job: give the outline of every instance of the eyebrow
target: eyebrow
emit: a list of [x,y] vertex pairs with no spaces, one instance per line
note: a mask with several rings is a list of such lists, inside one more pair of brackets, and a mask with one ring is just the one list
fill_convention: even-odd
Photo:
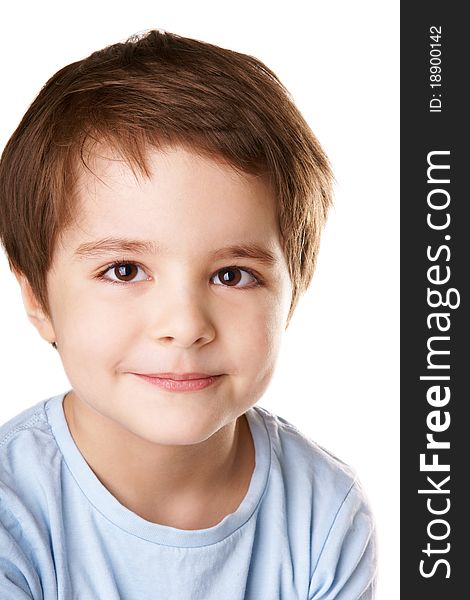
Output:
[[[146,240],[137,240],[122,238],[107,237],[102,239],[88,242],[82,244],[75,250],[74,255],[81,259],[95,258],[112,253],[130,253],[142,255],[149,254],[158,254],[159,248],[155,242]],[[232,245],[221,248],[212,253],[213,259],[224,259],[247,258],[254,259],[267,266],[274,266],[277,262],[277,258],[272,252],[256,243],[245,243]]]

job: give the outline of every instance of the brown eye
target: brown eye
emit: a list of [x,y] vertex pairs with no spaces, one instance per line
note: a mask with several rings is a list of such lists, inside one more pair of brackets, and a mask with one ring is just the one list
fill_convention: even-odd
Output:
[[241,281],[241,275],[239,269],[227,269],[229,268],[219,271],[219,280],[225,284],[225,285],[234,286]]
[[121,281],[131,281],[135,276],[138,269],[137,265],[131,264],[123,264],[114,267],[113,271],[117,278]]
[[257,282],[256,278],[247,270],[236,267],[227,267],[220,270],[214,275],[212,279],[214,284],[230,287],[253,287]]
[[122,262],[110,266],[102,275],[103,279],[107,279],[113,283],[132,283],[140,281],[144,281],[148,279],[145,272],[139,265],[132,263]]

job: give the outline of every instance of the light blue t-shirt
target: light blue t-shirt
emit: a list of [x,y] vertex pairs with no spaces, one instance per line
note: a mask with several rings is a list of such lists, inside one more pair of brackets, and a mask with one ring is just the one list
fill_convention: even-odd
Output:
[[123,506],[99,481],[82,456],[69,432],[62,405],[65,393],[34,405],[0,427],[0,600],[288,600],[370,600],[374,598],[376,553],[373,519],[361,489],[352,472],[347,466],[305,437],[291,424],[260,407],[252,407],[246,414],[255,445],[256,463],[248,491],[237,510],[212,527],[199,530],[182,530],[149,522]]

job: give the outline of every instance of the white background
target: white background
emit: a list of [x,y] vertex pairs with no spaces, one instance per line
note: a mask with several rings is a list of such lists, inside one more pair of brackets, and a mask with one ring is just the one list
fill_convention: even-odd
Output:
[[[56,70],[104,46],[150,28],[159,28],[255,55],[278,73],[331,159],[337,182],[335,204],[323,236],[318,268],[309,291],[300,302],[286,335],[274,380],[259,404],[283,417],[357,470],[375,514],[379,540],[379,600],[396,600],[399,596],[399,388],[398,335],[399,299],[399,191],[398,33],[399,2],[366,0],[288,1],[239,1],[235,3],[216,1],[112,1],[70,3],[46,1],[10,4],[0,23],[0,52],[2,98],[0,116],[0,144],[2,148],[41,86]],[[56,352],[42,340],[26,319],[15,279],[9,272],[5,256],[0,252],[1,360],[0,424],[35,403],[70,388]]]

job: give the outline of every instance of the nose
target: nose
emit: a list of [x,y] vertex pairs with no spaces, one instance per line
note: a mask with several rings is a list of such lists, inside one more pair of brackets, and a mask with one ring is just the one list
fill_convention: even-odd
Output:
[[[210,312],[210,304],[207,299],[189,291],[182,290],[177,294],[169,295],[163,303],[161,296],[156,302],[161,306],[154,312],[152,336],[161,343],[168,344],[176,347],[187,348],[194,346],[202,346],[210,342],[215,338],[216,332]],[[157,311],[157,318],[154,317]]]

